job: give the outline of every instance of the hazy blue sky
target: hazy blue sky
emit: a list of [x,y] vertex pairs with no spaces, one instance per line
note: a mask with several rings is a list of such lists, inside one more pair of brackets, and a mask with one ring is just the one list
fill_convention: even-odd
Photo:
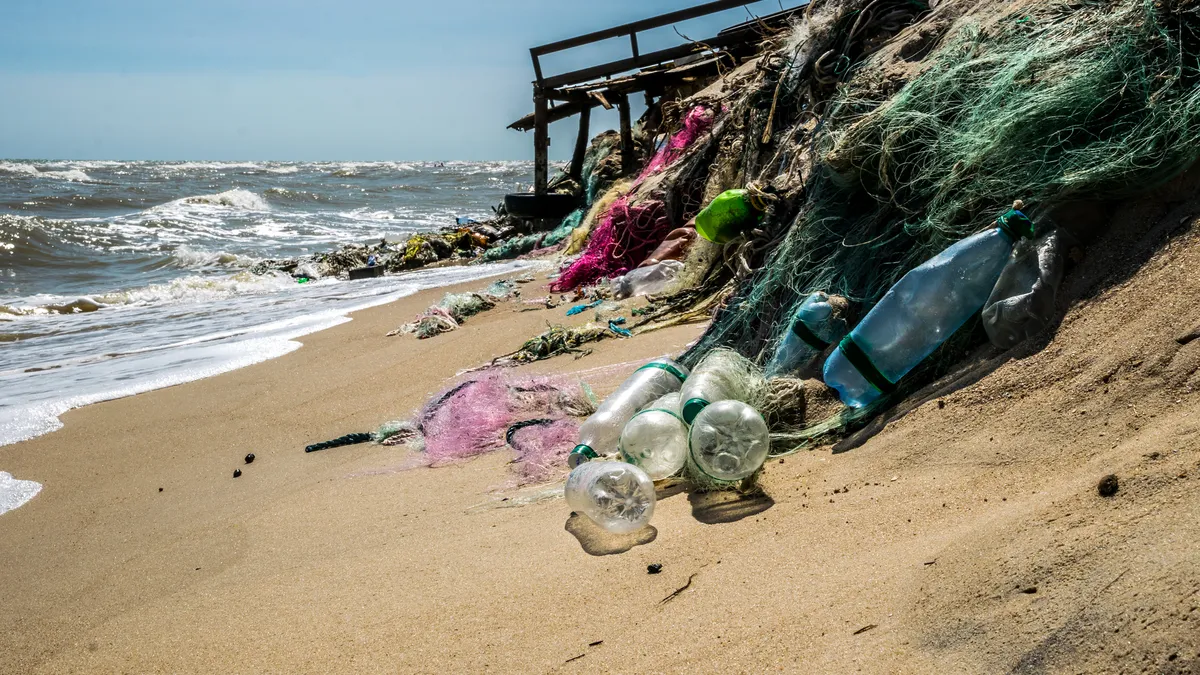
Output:
[[[0,15],[0,158],[142,159],[523,159],[532,157],[531,136],[504,128],[531,109],[531,46],[697,4],[688,0],[437,0],[422,4],[407,0],[1,0]],[[546,64],[555,72],[627,55],[627,41],[571,52]],[[679,25],[690,38],[702,38],[750,16],[745,8]],[[572,120],[554,126],[552,157],[567,156],[575,132]],[[682,41],[667,27],[640,38],[642,51]],[[779,10],[779,0],[747,3],[757,15]],[[616,124],[611,114],[593,118],[593,133]]]

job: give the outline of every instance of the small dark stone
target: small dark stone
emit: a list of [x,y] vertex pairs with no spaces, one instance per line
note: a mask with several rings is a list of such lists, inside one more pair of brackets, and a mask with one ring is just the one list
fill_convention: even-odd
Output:
[[159,492],[163,492],[163,488],[161,487],[159,487],[158,490]]
[[648,574],[659,574],[662,570],[662,564],[654,563],[647,566],[647,570]]
[[1110,497],[1118,493],[1119,485],[1118,477],[1114,474],[1110,474],[1101,479],[1097,487],[1099,494],[1103,497]]
[[945,407],[945,402],[942,400],[937,400],[937,405],[939,409],[944,409]]
[[1035,594],[1038,592],[1038,588],[1036,586],[1033,586],[1022,589],[1022,593],[1029,594]]
[[240,477],[242,475],[242,471],[240,469],[236,469],[233,473],[233,477],[236,478]]
[[246,464],[254,463],[255,457],[254,453],[250,453],[245,456],[244,460]]

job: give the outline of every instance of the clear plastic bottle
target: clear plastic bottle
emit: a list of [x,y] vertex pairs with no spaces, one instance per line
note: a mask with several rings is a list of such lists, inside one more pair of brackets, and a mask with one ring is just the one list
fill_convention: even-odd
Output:
[[647,404],[667,393],[678,391],[688,376],[688,370],[670,359],[660,358],[645,364],[624,381],[620,387],[602,402],[595,412],[581,425],[579,442],[568,458],[568,466],[573,468],[585,461],[615,452],[623,429],[630,419]]
[[759,370],[749,361],[732,350],[719,348],[710,351],[698,365],[681,388],[682,414],[685,423],[692,424],[697,414],[708,404],[727,399],[750,400],[751,393],[764,381]]
[[1014,209],[1000,218],[1000,226],[965,238],[909,272],[895,284],[827,359],[824,369],[825,384],[837,390],[844,404],[854,407],[863,407],[877,399],[946,340],[985,304],[1013,249],[1015,238],[1032,236],[1032,224],[1024,214]]
[[760,413],[747,404],[733,399],[714,403],[706,407],[696,416],[689,433],[689,458],[702,473],[714,479],[725,481],[736,481],[750,476],[762,466],[768,455],[770,447],[769,428]]
[[809,295],[794,313],[791,326],[782,340],[765,371],[767,377],[791,374],[806,366],[829,346],[844,337],[848,329],[845,319],[836,315],[828,294],[818,291]]
[[661,480],[677,473],[685,465],[688,449],[688,428],[679,414],[680,393],[674,392],[660,397],[634,416],[626,425],[620,437],[619,449],[624,460],[645,470],[652,480]]
[[644,470],[627,463],[614,461],[587,461],[572,469],[565,486],[565,497],[570,509],[584,514],[606,531],[616,534],[625,534],[640,530],[648,524],[653,514],[656,501],[654,484]]

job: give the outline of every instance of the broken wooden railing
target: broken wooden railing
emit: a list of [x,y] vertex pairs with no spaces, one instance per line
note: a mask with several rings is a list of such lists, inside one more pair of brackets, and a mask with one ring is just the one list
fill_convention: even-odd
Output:
[[[736,65],[738,57],[753,49],[764,37],[784,26],[793,15],[807,5],[807,0],[792,8],[727,28],[713,37],[647,53],[639,51],[638,33],[754,3],[763,0],[716,0],[685,9],[535,47],[530,50],[534,71],[534,112],[511,124],[510,128],[534,132],[534,196],[546,195],[548,188],[549,124],[578,114],[581,122],[568,175],[578,179],[582,176],[583,159],[590,139],[590,110],[598,105],[610,110],[614,106],[619,110],[621,147],[625,173],[636,170],[629,97],[633,93],[644,92],[648,106],[668,88],[690,78],[717,73],[723,59]],[[631,53],[628,57],[548,77],[542,70],[541,57],[605,40],[628,37]],[[612,76],[639,71],[619,78]]]

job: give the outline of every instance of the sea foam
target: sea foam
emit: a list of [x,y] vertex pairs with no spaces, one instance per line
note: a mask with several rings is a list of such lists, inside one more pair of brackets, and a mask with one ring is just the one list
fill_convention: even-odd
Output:
[[17,479],[7,472],[0,471],[0,515],[20,507],[35,497],[42,490],[42,485],[33,481]]

